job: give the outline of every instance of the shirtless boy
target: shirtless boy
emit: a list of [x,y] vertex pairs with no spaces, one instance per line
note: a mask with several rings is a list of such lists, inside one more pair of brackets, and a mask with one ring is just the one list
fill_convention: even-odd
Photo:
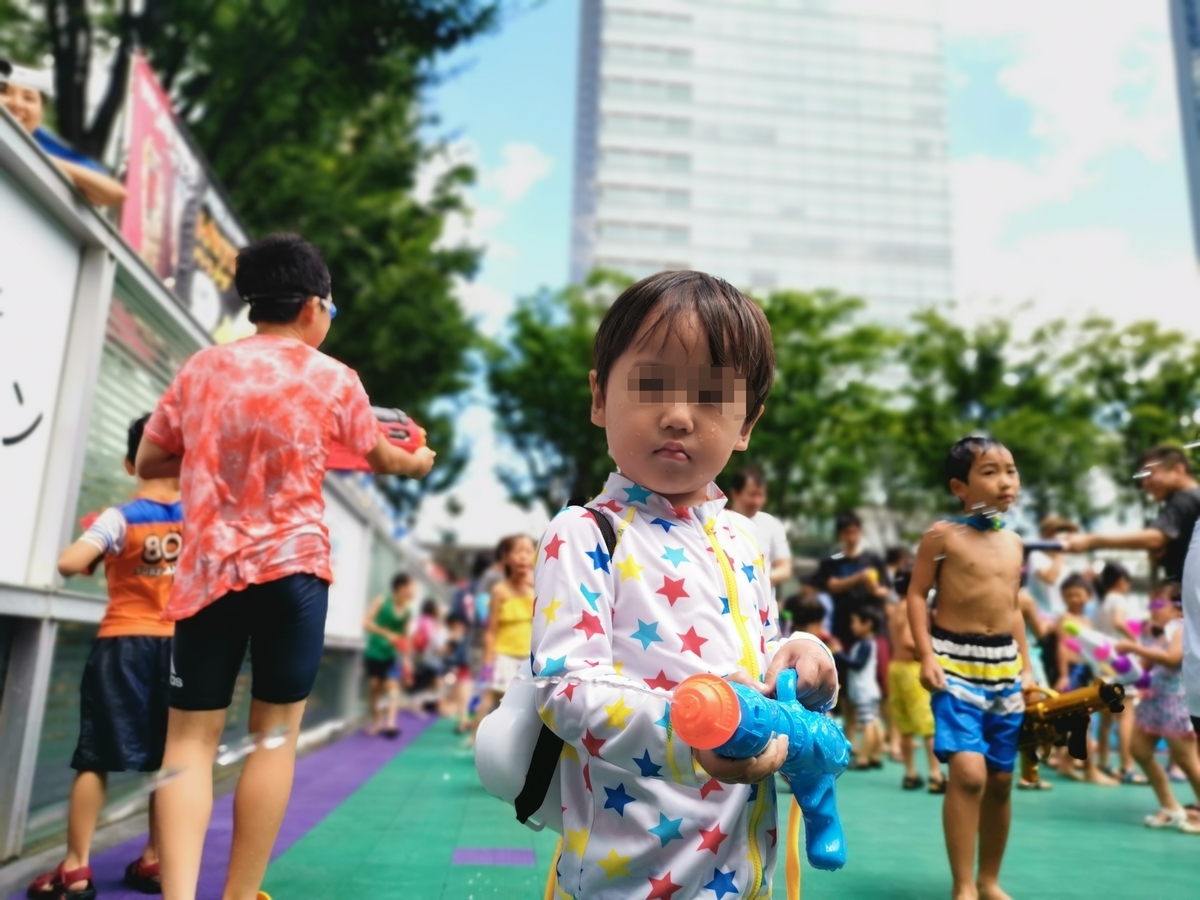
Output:
[[[965,515],[934,524],[921,541],[906,601],[924,686],[933,693],[932,704],[936,725],[935,752],[940,760],[949,762],[949,785],[943,811],[943,822],[952,874],[954,900],[1011,900],[997,882],[1011,818],[1010,796],[1018,735],[1024,711],[1023,689],[1034,687],[1018,598],[1023,549],[1019,536],[1003,530],[1000,517],[1014,503],[1021,482],[1011,453],[994,439],[968,436],[952,446],[946,466],[950,489],[962,501]],[[937,586],[936,605],[931,623],[926,595]],[[975,871],[976,843],[979,849],[978,875]]]

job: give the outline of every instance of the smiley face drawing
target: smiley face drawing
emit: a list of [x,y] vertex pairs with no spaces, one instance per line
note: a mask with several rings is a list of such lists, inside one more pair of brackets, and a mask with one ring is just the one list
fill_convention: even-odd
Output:
[[[0,449],[21,444],[38,430],[44,418],[43,414],[29,409],[19,381],[15,379],[11,382],[11,394],[0,387]],[[0,329],[4,326],[4,310],[0,306]]]
[[[0,446],[6,447],[16,445],[20,443],[32,435],[42,423],[43,413],[37,413],[28,426],[14,434],[0,434]],[[13,382],[12,388],[15,395],[18,407],[24,407],[25,401],[18,382]]]

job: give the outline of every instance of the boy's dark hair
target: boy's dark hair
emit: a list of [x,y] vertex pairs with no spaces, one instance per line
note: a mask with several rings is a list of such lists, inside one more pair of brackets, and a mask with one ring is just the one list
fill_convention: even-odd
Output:
[[1123,579],[1131,580],[1131,576],[1128,570],[1121,563],[1107,562],[1101,572],[1097,584],[1098,595],[1102,598],[1107,595],[1118,582]]
[[131,465],[136,466],[137,453],[143,436],[145,427],[151,416],[149,412],[130,422],[127,434],[127,449],[126,458]]
[[239,296],[250,305],[249,318],[251,322],[288,323],[296,320],[304,303],[312,296],[325,298],[331,295],[331,278],[327,267],[318,250],[297,234],[283,233],[268,236],[243,248],[237,256],[235,283]]
[[878,632],[882,627],[882,615],[875,607],[868,605],[864,605],[852,610],[850,614],[851,617],[857,617],[862,621],[870,623],[874,631]]
[[688,316],[694,314],[707,334],[712,366],[731,366],[739,377],[745,377],[747,394],[746,422],[751,421],[763,405],[774,380],[775,364],[772,338],[769,324],[760,306],[722,279],[696,271],[674,271],[660,273],[641,280],[624,291],[607,311],[597,331],[593,351],[597,380],[603,396],[615,362],[632,344],[642,326],[657,312],[657,317],[648,338],[658,336],[663,345]]
[[742,469],[735,473],[730,482],[731,492],[736,493],[741,493],[750,482],[761,486],[765,486],[766,482],[765,476],[762,470],[755,466],[749,466]]
[[430,598],[425,600],[421,606],[420,612],[422,616],[437,617],[438,611],[438,606],[436,601]]
[[892,546],[886,550],[885,565],[898,565],[905,560],[911,558],[911,552],[908,547],[902,546]]
[[794,627],[799,628],[819,622],[823,622],[826,617],[827,612],[823,604],[816,598],[806,598],[800,594],[790,596],[784,605],[790,610]]
[[859,516],[853,511],[843,511],[835,516],[835,535],[840,536],[847,528],[854,527],[862,528],[862,522]]
[[452,611],[447,614],[445,619],[445,623],[448,627],[461,624],[465,627],[469,625],[468,621],[465,616],[458,612]]
[[1088,580],[1081,573],[1072,573],[1063,580],[1060,586],[1060,593],[1065,593],[1068,589],[1075,588],[1082,588],[1090,595],[1093,593],[1092,586]]
[[977,457],[982,453],[995,448],[1002,448],[1004,445],[996,439],[979,435],[963,437],[953,445],[949,452],[946,464],[946,471],[947,481],[956,479],[965,484],[969,482],[969,473]]
[[1170,468],[1182,466],[1188,474],[1192,474],[1193,470],[1188,455],[1181,447],[1169,445],[1159,445],[1144,452],[1140,458],[1139,465],[1143,468],[1151,464],[1161,465]]
[[412,582],[412,576],[405,572],[398,572],[393,577],[391,581],[391,589],[393,593],[400,588],[405,586]]

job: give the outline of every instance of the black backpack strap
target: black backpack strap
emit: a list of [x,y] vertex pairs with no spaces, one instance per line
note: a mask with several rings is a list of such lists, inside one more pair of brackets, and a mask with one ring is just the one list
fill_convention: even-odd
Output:
[[540,808],[544,801],[558,763],[564,741],[543,723],[530,761],[522,790],[515,800],[515,808],[518,821],[523,824]]
[[[541,807],[544,802],[561,754],[564,741],[543,723],[530,760],[522,790],[514,802],[517,819],[522,825]],[[610,558],[616,550],[617,537],[610,521],[599,509],[585,506],[585,510],[591,514],[598,527]]]
[[617,542],[617,537],[610,521],[600,510],[586,505],[584,509],[592,515],[601,533],[608,553],[610,557],[614,554]]

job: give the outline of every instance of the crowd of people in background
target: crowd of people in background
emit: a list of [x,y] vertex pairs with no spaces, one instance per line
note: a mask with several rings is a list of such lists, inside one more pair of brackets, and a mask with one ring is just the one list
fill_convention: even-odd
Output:
[[[1146,825],[1200,832],[1200,759],[1182,685],[1182,568],[1200,508],[1200,490],[1185,454],[1172,448],[1156,448],[1146,454],[1140,484],[1163,511],[1147,528],[1126,534],[1086,535],[1072,520],[1052,514],[1040,522],[1039,534],[1044,546],[1027,553],[1019,598],[1035,683],[1062,692],[1085,686],[1097,676],[1066,633],[1067,622],[1096,631],[1110,639],[1117,653],[1136,655],[1147,673],[1141,688],[1129,686],[1125,711],[1099,714],[1086,762],[1072,759],[1063,748],[1050,762],[1059,776],[1100,786],[1151,785],[1161,808],[1146,817]],[[835,710],[854,746],[853,770],[879,769],[888,761],[902,765],[901,788],[945,794],[947,781],[934,751],[935,726],[928,691],[923,687],[905,599],[915,557],[910,546],[897,544],[878,554],[866,546],[862,518],[848,510],[835,519],[836,548],[818,561],[815,570],[797,579],[784,524],[767,512],[767,480],[760,470],[750,467],[735,474],[729,484],[728,505],[762,553],[773,589],[792,582],[800,589],[778,602],[781,632],[808,632],[822,639],[835,653],[843,689]],[[428,599],[418,605],[413,580],[397,574],[390,598],[378,598],[368,612],[366,662],[372,735],[397,736],[396,715],[402,707],[455,718],[457,731],[467,733],[494,707],[528,655],[535,542],[524,534],[503,538],[493,555],[480,554],[470,575],[459,579],[447,609]],[[1135,578],[1121,561],[1093,561],[1082,555],[1096,549],[1141,549],[1151,553],[1153,575],[1147,595],[1134,591]],[[1190,782],[1194,803],[1180,804],[1170,785]],[[1054,782],[1020,780],[1019,789],[1051,790]]]

